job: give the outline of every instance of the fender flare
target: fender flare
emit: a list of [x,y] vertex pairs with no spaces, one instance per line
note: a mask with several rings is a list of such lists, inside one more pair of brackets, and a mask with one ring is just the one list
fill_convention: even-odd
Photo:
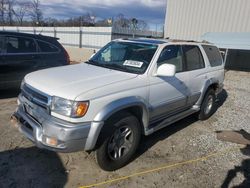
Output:
[[203,89],[202,87],[201,95],[196,104],[201,105],[201,104],[206,93],[208,88],[213,84],[215,84],[219,83],[219,81],[213,78],[209,79],[205,82]]
[[102,108],[103,109],[99,112],[97,114],[94,118],[94,121],[104,121],[108,119],[110,117],[117,112],[130,107],[134,107],[136,106],[141,108],[142,112],[142,119],[143,126],[144,128],[148,127],[149,119],[149,112],[146,101],[143,98],[135,96],[133,96],[129,97],[123,98],[113,101]]
[[85,149],[90,151],[94,149],[96,145],[99,136],[104,125],[105,120],[106,120],[110,117],[117,112],[130,107],[134,107],[136,106],[141,108],[142,110],[142,118],[141,120],[144,131],[143,133],[145,134],[145,130],[148,128],[149,122],[149,114],[146,101],[143,99],[139,97],[128,97],[124,98],[113,101],[102,108],[103,109],[99,112],[97,114],[94,118],[93,122],[91,124],[91,128],[89,133],[89,137],[88,137],[86,142]]

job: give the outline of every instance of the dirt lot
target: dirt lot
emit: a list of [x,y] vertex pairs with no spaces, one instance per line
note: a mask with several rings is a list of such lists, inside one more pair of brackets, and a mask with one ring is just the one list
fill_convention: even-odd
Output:
[[[250,73],[229,71],[226,75],[225,88],[219,97],[217,112],[208,120],[203,122],[199,121],[193,116],[184,119],[142,140],[141,145],[136,157],[130,164],[123,168],[114,172],[105,172],[101,170],[96,166],[92,156],[82,152],[67,154],[61,154],[38,149],[15,129],[10,124],[9,117],[16,107],[16,91],[1,91],[0,98],[0,187],[77,187],[95,184],[96,183],[107,183],[97,185],[97,187],[129,187],[133,188],[156,187],[175,187],[179,188],[188,187],[230,187],[242,184],[250,186],[250,150],[247,146],[235,144],[218,140],[215,132],[221,130],[238,130],[243,129],[250,132]],[[240,146],[244,149],[235,148]],[[138,172],[143,172],[140,174],[134,174]],[[110,180],[118,180],[112,182]]]

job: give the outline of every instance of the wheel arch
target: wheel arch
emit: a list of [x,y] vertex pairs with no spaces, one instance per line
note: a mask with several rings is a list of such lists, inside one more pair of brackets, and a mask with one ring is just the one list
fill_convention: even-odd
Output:
[[200,93],[202,93],[198,101],[197,102],[198,105],[202,105],[201,104],[203,100],[205,95],[210,88],[214,89],[215,91],[216,92],[219,87],[219,80],[214,79],[210,79],[206,81],[203,88],[202,87],[202,92]]
[[[145,134],[145,131],[148,126],[149,122],[149,119],[148,108],[145,102],[142,98],[138,97],[127,97],[125,98],[119,99],[112,102],[103,107],[101,111],[97,113],[93,120],[88,140],[87,139],[86,150],[90,151],[96,149],[98,142],[100,136],[103,130],[106,129],[105,123],[109,118],[113,117],[118,113],[125,111],[130,113],[137,117],[139,121],[141,126],[142,134]],[[103,122],[100,124],[96,124],[95,126],[95,122]]]
[[106,121],[113,116],[118,113],[123,112],[121,111],[126,111],[137,117],[143,127],[141,128],[145,129],[148,125],[149,119],[148,108],[146,103],[145,100],[139,97],[128,97],[120,99],[119,99],[112,102],[108,104],[95,116],[94,121]]

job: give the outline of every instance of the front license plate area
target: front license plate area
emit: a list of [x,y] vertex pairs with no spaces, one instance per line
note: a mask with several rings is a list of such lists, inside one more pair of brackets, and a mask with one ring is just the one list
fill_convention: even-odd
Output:
[[35,114],[37,114],[37,110],[38,110],[36,105],[35,105],[26,99],[23,104],[23,106],[25,113],[26,113],[34,120],[40,124],[38,120],[40,118]]

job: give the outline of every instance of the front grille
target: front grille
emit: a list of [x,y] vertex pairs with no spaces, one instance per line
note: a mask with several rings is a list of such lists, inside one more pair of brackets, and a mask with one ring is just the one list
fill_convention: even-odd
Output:
[[21,92],[24,97],[30,101],[46,109],[47,109],[49,102],[49,96],[45,96],[47,95],[40,93],[42,92],[36,91],[37,90],[30,88],[32,87],[25,85],[27,84],[24,84],[21,89]]

